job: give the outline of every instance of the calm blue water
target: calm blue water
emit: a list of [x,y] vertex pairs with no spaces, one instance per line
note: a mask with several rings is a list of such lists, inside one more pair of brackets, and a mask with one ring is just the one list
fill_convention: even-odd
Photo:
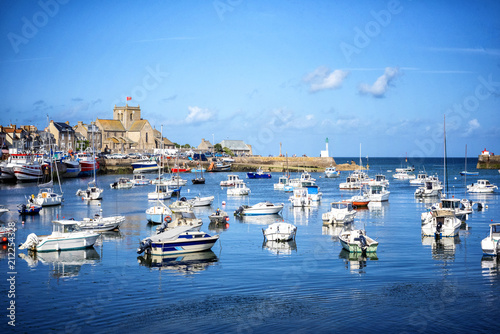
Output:
[[[322,227],[321,214],[329,210],[330,201],[352,196],[356,192],[340,191],[337,185],[345,180],[347,171],[338,179],[325,179],[321,173],[313,173],[324,195],[321,205],[308,209],[292,209],[287,200],[290,194],[272,190],[280,174],[275,173],[270,180],[246,180],[253,193],[248,197],[228,198],[218,183],[228,175],[224,173],[206,174],[206,185],[187,185],[181,196],[215,195],[213,208],[199,209],[195,212],[204,222],[203,231],[220,234],[220,240],[210,252],[167,258],[160,269],[135,253],[139,240],[151,234],[154,228],[146,223],[145,211],[149,204],[146,195],[152,186],[139,187],[129,190],[110,190],[109,186],[118,176],[98,176],[98,183],[105,188],[102,207],[84,202],[74,195],[77,189],[85,187],[89,179],[64,179],[65,202],[61,207],[43,208],[41,216],[27,217],[23,225],[14,211],[25,195],[37,192],[33,184],[0,185],[0,203],[10,208],[12,212],[1,217],[3,221],[18,221],[17,244],[23,243],[29,233],[46,234],[51,232],[51,221],[57,217],[80,218],[92,215],[101,208],[104,215],[124,214],[127,219],[120,232],[103,234],[93,250],[44,254],[32,258],[24,251],[16,250],[16,330],[20,332],[91,333],[165,332],[184,333],[232,332],[255,333],[284,331],[291,332],[428,332],[490,332],[497,327],[496,311],[500,306],[500,273],[497,263],[482,258],[480,242],[487,234],[490,220],[498,221],[500,210],[498,194],[467,197],[487,203],[487,210],[473,213],[468,222],[469,230],[463,230],[458,238],[437,243],[432,239],[421,239],[420,215],[430,203],[418,202],[413,195],[415,189],[405,181],[397,181],[386,171],[401,167],[401,159],[371,158],[369,175],[384,172],[390,180],[390,202],[358,212],[354,225],[366,228],[368,234],[380,242],[376,256],[364,259],[343,252],[334,230]],[[225,210],[231,213],[241,204],[253,204],[264,200],[287,203],[281,218],[298,226],[296,242],[283,245],[281,249],[263,243],[262,229],[278,217],[236,219],[231,216],[228,229],[210,230],[207,216],[226,200]],[[464,179],[458,174],[464,167],[464,159],[448,159],[450,192],[460,198],[464,196]],[[417,171],[423,168],[430,174],[438,173],[442,181],[442,159],[426,159],[415,165]],[[0,329],[7,329],[8,285],[2,278],[0,302],[3,312]],[[478,176],[500,186],[500,174],[495,170],[480,170]],[[0,250],[0,265],[3,278],[8,271],[6,250]],[[468,170],[474,171],[476,159],[469,159]],[[351,158],[341,158],[336,161],[341,164]],[[479,177],[468,177],[469,184]],[[195,175],[183,174],[189,180]]]

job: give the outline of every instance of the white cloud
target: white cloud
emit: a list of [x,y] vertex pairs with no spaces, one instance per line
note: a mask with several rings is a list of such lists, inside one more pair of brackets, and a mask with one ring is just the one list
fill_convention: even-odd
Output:
[[189,106],[188,108],[189,112],[183,123],[188,124],[197,124],[203,122],[210,121],[214,119],[216,115],[215,112],[213,112],[207,109],[203,109],[199,107],[194,106],[194,107]]
[[320,67],[315,70],[304,77],[303,81],[309,84],[310,86],[309,88],[311,92],[315,92],[328,89],[335,89],[340,87],[343,81],[349,73],[348,71],[338,70],[331,71],[325,67]]
[[471,135],[476,129],[480,128],[480,124],[477,119],[473,119],[468,122],[467,127],[464,133],[463,134],[464,137]]
[[375,97],[380,98],[384,96],[392,80],[396,78],[399,74],[398,68],[393,68],[387,67],[383,75],[378,78],[373,85],[369,85],[365,83],[360,84],[359,88],[359,92],[363,94],[369,94]]

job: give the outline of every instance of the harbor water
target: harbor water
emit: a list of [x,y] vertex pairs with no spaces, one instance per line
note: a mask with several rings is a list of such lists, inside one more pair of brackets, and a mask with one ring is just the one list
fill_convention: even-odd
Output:
[[[358,210],[353,226],[366,229],[367,234],[379,242],[377,253],[366,257],[344,251],[337,237],[341,227],[323,226],[321,216],[330,209],[330,202],[349,198],[360,191],[339,190],[339,183],[344,182],[349,172],[342,172],[340,178],[328,179],[321,173],[312,173],[323,194],[322,202],[310,208],[292,208],[288,199],[291,194],[272,189],[281,173],[273,173],[271,179],[246,179],[246,173],[237,173],[251,189],[250,196],[228,197],[219,184],[229,173],[205,173],[206,185],[191,185],[194,174],[180,174],[189,183],[182,188],[181,196],[188,198],[213,195],[215,199],[211,207],[195,208],[195,214],[204,221],[202,231],[221,236],[211,251],[153,259],[136,253],[140,240],[154,233],[156,226],[147,224],[145,210],[155,202],[147,200],[147,193],[154,190],[152,184],[124,190],[110,189],[109,184],[117,180],[119,175],[97,176],[97,184],[104,189],[102,201],[85,201],[75,195],[77,189],[86,187],[91,178],[63,179],[64,202],[61,206],[43,208],[39,215],[23,217],[17,215],[17,205],[38,191],[36,183],[0,184],[0,203],[11,210],[1,217],[3,223],[16,222],[16,245],[22,244],[30,233],[51,234],[53,220],[59,218],[81,219],[99,213],[105,216],[124,215],[127,219],[118,232],[103,233],[92,249],[32,254],[16,248],[15,268],[9,268],[8,249],[0,245],[0,266],[3,277],[15,276],[15,298],[7,296],[12,284],[4,278],[1,282],[0,307],[3,311],[0,329],[23,333],[150,333],[154,332],[191,333],[343,332],[436,333],[490,333],[498,327],[495,313],[500,307],[500,278],[499,261],[483,256],[480,242],[488,234],[491,221],[498,222],[500,211],[499,194],[465,194],[465,179],[458,173],[464,169],[464,159],[452,158],[447,161],[449,197],[466,198],[486,204],[486,209],[472,213],[458,237],[439,240],[422,237],[420,216],[436,199],[423,201],[413,197],[416,187],[392,177],[396,168],[407,167],[399,158],[370,158],[368,174],[372,177],[382,172],[390,180],[390,201]],[[298,226],[296,240],[288,243],[265,243],[261,230],[278,219]],[[241,205],[251,205],[264,201],[286,204],[280,216],[233,217],[233,212]],[[426,158],[415,164],[415,173],[424,169],[430,175],[437,174],[443,182],[443,159]],[[218,208],[228,211],[231,219],[225,226],[211,226],[207,216]],[[500,186],[500,175],[497,170],[479,170],[479,176],[467,176],[467,185],[484,178]],[[8,306],[15,299],[15,328],[8,324]],[[475,171],[476,159],[468,159],[468,171]],[[359,159],[339,158],[337,163]]]

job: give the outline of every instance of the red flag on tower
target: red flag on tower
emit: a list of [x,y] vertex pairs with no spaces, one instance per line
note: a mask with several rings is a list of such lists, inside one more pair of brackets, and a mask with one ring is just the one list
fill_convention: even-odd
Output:
[[127,102],[128,101],[132,100],[132,97],[126,97]]

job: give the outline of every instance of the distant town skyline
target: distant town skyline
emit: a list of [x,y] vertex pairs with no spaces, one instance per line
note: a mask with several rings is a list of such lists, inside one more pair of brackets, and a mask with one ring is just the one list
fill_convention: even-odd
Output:
[[329,155],[333,157],[358,156],[361,143],[363,157],[439,157],[443,155],[443,118],[446,114],[447,151],[449,156],[463,156],[466,143],[471,157],[486,148],[494,153],[500,140],[500,36],[500,3],[494,0],[450,2],[414,1],[231,1],[135,2],[131,1],[89,2],[43,0],[35,2],[6,2],[0,18],[0,62],[2,106],[0,112],[0,124],[34,125],[41,129],[47,126],[46,114],[55,122],[90,123],[98,118],[111,119],[114,106],[141,106],[142,117],[158,130],[162,124],[164,136],[174,142],[198,146],[202,137],[214,144],[226,140],[244,140],[257,155],[278,155],[282,143],[282,153],[319,156],[329,137]]

